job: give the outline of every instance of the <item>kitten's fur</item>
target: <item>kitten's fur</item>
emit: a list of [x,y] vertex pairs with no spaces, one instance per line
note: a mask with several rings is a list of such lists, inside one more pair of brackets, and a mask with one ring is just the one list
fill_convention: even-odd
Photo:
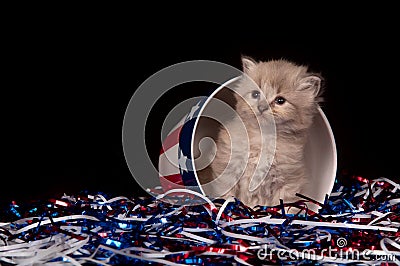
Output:
[[[204,184],[212,180],[218,181],[218,177],[225,171],[229,178],[216,183],[208,189],[211,194],[219,194],[223,197],[234,196],[248,206],[263,205],[274,205],[279,204],[279,198],[286,202],[292,202],[300,199],[294,195],[300,193],[307,182],[308,173],[304,160],[304,151],[308,136],[308,131],[318,110],[319,102],[321,102],[321,76],[308,72],[307,66],[301,66],[285,60],[273,60],[265,62],[255,62],[252,58],[242,57],[243,70],[257,85],[263,94],[258,100],[251,96],[255,87],[249,86],[244,82],[239,82],[237,89],[237,103],[235,108],[241,119],[235,118],[228,122],[229,133],[222,126],[217,139],[217,153],[209,168],[199,174],[200,182]],[[276,130],[275,154],[269,160],[272,164],[265,163],[269,159],[261,156],[261,147],[267,150],[270,157],[273,149],[270,139],[272,135],[268,133],[261,134],[260,128],[267,126],[266,117],[272,116],[275,122]],[[248,144],[244,137],[237,137],[231,150],[231,142],[229,134],[234,137],[238,123],[244,123],[248,134]],[[249,192],[249,185],[252,175],[264,180],[255,190]],[[280,105],[275,102],[278,96],[283,97],[286,101]],[[248,160],[243,173],[238,170]],[[244,152],[244,145],[249,145],[249,152]],[[223,195],[219,192],[223,186],[225,190]],[[261,165],[255,171],[258,161]]]

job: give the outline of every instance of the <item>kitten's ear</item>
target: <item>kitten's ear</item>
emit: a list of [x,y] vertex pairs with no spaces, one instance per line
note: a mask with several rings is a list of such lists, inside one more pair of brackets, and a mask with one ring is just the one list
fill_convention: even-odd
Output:
[[242,63],[243,72],[247,74],[253,69],[256,65],[257,64],[255,60],[250,57],[244,56],[241,57]]
[[308,91],[313,94],[314,97],[317,97],[319,95],[321,88],[322,79],[321,77],[314,74],[311,75],[301,79],[298,87],[297,90],[302,91]]

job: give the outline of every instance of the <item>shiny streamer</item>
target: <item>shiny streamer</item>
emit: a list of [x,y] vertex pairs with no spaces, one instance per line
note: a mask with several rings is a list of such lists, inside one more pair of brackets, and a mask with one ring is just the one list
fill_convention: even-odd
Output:
[[[0,210],[0,263],[11,265],[81,265],[87,263],[102,265],[141,264],[164,265],[224,265],[297,264],[301,263],[339,265],[358,264],[374,265],[378,263],[386,263],[390,265],[400,265],[400,185],[387,178],[370,180],[354,175],[351,185],[343,185],[337,180],[333,191],[316,214],[307,208],[308,199],[288,204],[284,203],[277,206],[257,206],[250,209],[235,198],[211,200],[199,193],[183,189],[172,190],[155,197],[130,198],[121,196],[112,197],[104,193],[86,193],[22,205],[12,202],[6,210]],[[160,200],[167,197],[172,198],[180,193],[185,193],[203,204],[182,206]],[[287,208],[298,211],[291,215],[286,212]]]

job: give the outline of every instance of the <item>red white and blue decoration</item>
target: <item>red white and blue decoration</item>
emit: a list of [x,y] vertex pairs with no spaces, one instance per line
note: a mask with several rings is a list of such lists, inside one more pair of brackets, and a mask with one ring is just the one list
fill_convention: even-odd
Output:
[[[164,165],[164,167],[160,167],[160,182],[165,191],[175,188],[186,188],[201,193],[195,173],[195,168],[192,159],[192,143],[194,135],[193,133],[200,113],[205,102],[207,101],[208,97],[205,97],[191,108],[190,112],[184,117],[168,135],[162,144],[162,148],[159,159],[160,163]],[[176,157],[178,158],[178,167],[172,164]]]
[[[7,208],[0,210],[0,265],[229,265],[400,265],[400,184],[386,178],[368,179],[354,175],[345,185],[337,180],[329,198],[320,203],[321,209],[316,213],[307,208],[312,199],[289,204],[283,203],[277,206],[257,206],[253,208],[244,205],[237,199],[212,201],[201,194],[192,190],[178,189],[174,191],[189,193],[205,202],[198,205],[173,205],[161,199],[173,195],[174,189],[155,197],[129,197],[87,192],[32,202],[11,202]],[[299,211],[295,214],[285,214],[285,206]]]

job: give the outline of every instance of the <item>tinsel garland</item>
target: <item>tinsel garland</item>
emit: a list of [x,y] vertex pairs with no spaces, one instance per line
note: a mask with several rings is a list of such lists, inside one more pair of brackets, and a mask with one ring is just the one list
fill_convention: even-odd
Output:
[[[267,265],[297,265],[301,264],[328,265],[364,264],[371,265],[382,263],[386,265],[400,265],[400,185],[387,178],[370,180],[355,176],[350,184],[344,185],[337,180],[330,197],[320,204],[318,214],[307,208],[307,203],[314,200],[301,195],[305,199],[288,205],[283,202],[277,206],[258,206],[251,208],[242,204],[238,199],[211,200],[193,191],[173,190],[156,197],[114,197],[105,193],[92,193],[83,192],[77,195],[20,204],[13,202],[5,209],[0,211],[0,263],[6,265],[81,265],[85,264],[104,265]],[[191,204],[177,205],[169,202],[175,200],[173,195],[182,192],[192,195]],[[199,204],[192,204],[196,199]]]

